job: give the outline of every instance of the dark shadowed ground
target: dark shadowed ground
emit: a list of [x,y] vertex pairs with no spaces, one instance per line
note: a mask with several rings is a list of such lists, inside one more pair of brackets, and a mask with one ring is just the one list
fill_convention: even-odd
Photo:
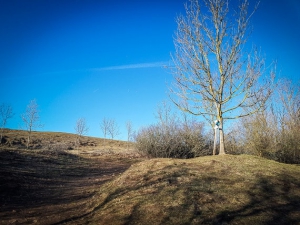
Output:
[[86,158],[63,151],[17,150],[0,150],[0,224],[54,224],[74,216],[83,214],[90,209],[90,204],[92,204],[94,195],[98,192],[100,186],[105,182],[117,176],[128,168],[132,163],[138,161],[127,158],[107,157],[88,157]]

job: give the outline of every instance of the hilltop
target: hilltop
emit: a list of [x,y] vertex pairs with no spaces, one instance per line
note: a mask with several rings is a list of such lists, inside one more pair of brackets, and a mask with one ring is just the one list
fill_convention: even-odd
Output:
[[210,156],[186,160],[172,159],[152,159],[135,164],[119,177],[107,183],[100,187],[91,211],[82,216],[71,218],[65,221],[71,224],[83,224],[89,221],[93,224],[223,224],[300,224],[300,167],[296,165],[288,165],[252,156],[242,155],[238,156],[226,155],[224,156]]
[[[59,132],[47,132],[33,131],[31,135],[31,141],[28,149],[37,150],[64,151],[66,150],[70,153],[79,154],[90,154],[96,155],[118,154],[116,153],[125,154],[132,154],[136,155],[133,143],[129,142],[116,140],[93,137],[85,136],[79,137],[78,135],[74,134]],[[21,130],[15,130],[5,129],[2,141],[2,148],[9,149],[26,149],[27,134],[28,135],[27,131]]]

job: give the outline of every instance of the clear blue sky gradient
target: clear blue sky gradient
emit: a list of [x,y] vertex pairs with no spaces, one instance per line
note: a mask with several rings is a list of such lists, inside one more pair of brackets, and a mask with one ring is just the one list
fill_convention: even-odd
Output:
[[[130,120],[134,129],[154,123],[157,105],[168,98],[168,86],[172,81],[172,75],[164,66],[170,62],[170,53],[174,51],[173,37],[176,30],[175,17],[184,11],[184,0],[130,0],[124,1],[92,0],[0,0],[0,27],[1,31],[0,54],[0,103],[8,103],[12,105],[15,115],[8,123],[8,128],[19,129],[22,125],[21,116],[30,100],[36,99],[40,110],[40,116],[44,131],[59,131],[73,133],[77,118],[84,117],[88,123],[90,136],[103,137],[99,124],[104,117],[115,119],[121,129],[122,134],[118,139],[126,139],[125,123]],[[300,76],[298,69],[300,62],[300,0],[261,0],[260,6],[252,20],[253,32],[248,44],[260,46],[269,64],[272,60],[277,60],[277,72],[280,77],[288,77],[297,82]],[[250,0],[252,5],[257,1]]]

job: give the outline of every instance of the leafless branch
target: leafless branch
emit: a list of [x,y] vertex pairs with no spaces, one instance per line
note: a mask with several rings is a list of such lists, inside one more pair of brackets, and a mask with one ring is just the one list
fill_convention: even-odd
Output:
[[[237,12],[232,12],[230,8],[230,1],[224,0],[204,0],[203,9],[200,5],[197,0],[191,0],[185,6],[186,14],[177,18],[177,22],[178,28],[174,39],[174,43],[176,51],[172,56],[174,66],[171,69],[174,75],[174,84],[171,90],[171,99],[181,110],[188,112],[194,115],[201,115],[208,120],[211,125],[215,119],[220,121],[222,126],[224,120],[244,117],[263,110],[266,102],[272,93],[273,89],[274,71],[270,71],[265,68],[265,60],[256,49],[250,50],[248,53],[245,46],[250,32],[249,29],[250,20],[256,10],[258,5],[248,14],[249,3],[248,0],[244,0],[240,5]],[[224,133],[223,128],[220,132],[220,153],[225,155],[224,144]]]

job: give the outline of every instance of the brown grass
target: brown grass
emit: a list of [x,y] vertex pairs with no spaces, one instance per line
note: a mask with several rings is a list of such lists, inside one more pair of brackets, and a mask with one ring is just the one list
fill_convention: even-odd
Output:
[[[104,140],[97,138],[84,137],[81,143],[91,143],[94,145],[83,145],[74,150],[65,150],[61,149],[65,144],[74,140],[77,136],[70,134],[51,132],[33,132],[33,144],[29,147],[33,149],[25,150],[26,146],[23,142],[27,132],[23,131],[6,130],[5,137],[6,142],[0,146],[0,224],[54,224],[89,212],[99,188],[104,183],[118,176],[128,168],[131,164],[141,160],[136,152],[130,148],[128,151],[126,142],[108,140]],[[49,144],[53,145],[49,150]],[[39,147],[35,146],[38,142]]]
[[186,160],[164,159],[152,159],[148,160],[140,158],[131,152],[125,153],[126,142],[122,150],[118,142],[113,146],[117,148],[110,152],[104,147],[102,151],[99,146],[81,146],[80,151],[18,150],[0,150],[0,167],[1,171],[0,180],[0,224],[155,224],[300,224],[300,165],[288,165],[252,156],[243,155],[237,156],[228,155],[222,156],[210,156]]
[[95,224],[300,224],[300,167],[295,165],[287,165],[251,156],[233,156],[227,155],[225,156],[212,156],[186,160],[154,159],[135,164],[118,178],[100,187],[97,198],[98,202],[88,215],[83,216],[74,222],[69,221],[70,224],[83,223],[90,220]]
[[[134,148],[134,144],[129,142],[116,140],[107,139],[92,137],[84,136],[80,138],[79,145],[77,144],[78,135],[68,133],[56,132],[32,132],[31,137],[31,141],[28,149],[61,150],[75,150],[72,153],[88,154],[93,155],[103,155],[120,153],[129,154],[127,153],[135,154],[137,153]],[[25,149],[26,145],[27,137],[28,133],[23,130],[15,130],[5,129],[4,136],[2,142],[3,142],[1,148],[5,147],[7,149]]]

